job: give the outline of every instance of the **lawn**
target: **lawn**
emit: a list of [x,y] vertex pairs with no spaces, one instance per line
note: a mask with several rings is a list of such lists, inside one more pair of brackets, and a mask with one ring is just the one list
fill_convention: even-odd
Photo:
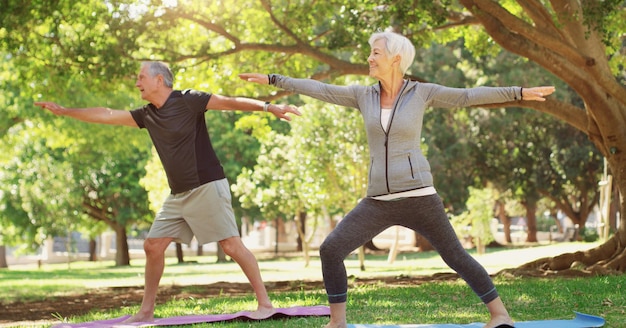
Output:
[[[400,286],[380,283],[361,285],[350,289],[348,320],[354,323],[400,324],[405,323],[457,323],[486,322],[487,316],[486,309],[463,281],[453,280]],[[575,311],[604,317],[609,328],[626,327],[626,300],[624,276],[617,276],[569,279],[525,278],[497,276],[494,281],[514,320],[572,319]],[[51,300],[62,295],[82,293],[86,289],[114,286],[139,286],[143,284],[143,262],[133,261],[133,267],[115,268],[110,262],[78,263],[45,266],[41,268],[18,267],[0,271],[0,302],[6,304],[19,300]],[[402,253],[393,264],[388,264],[386,256],[367,255],[365,272],[361,272],[355,256],[345,260],[349,275],[360,278],[421,276],[450,271],[434,252],[420,253]],[[209,284],[219,281],[246,282],[235,263],[215,264],[215,257],[189,258],[195,262],[179,265],[169,258],[162,285],[188,285]],[[158,306],[155,314],[159,317],[205,313],[229,313],[253,309],[256,305],[250,293],[244,296],[203,297],[176,298]],[[528,248],[492,249],[486,255],[474,256],[492,273],[521,264],[536,258],[591,248],[597,244],[569,243]],[[321,280],[319,260],[314,257],[308,269],[301,258],[285,258],[259,261],[265,281],[299,280],[303,283]],[[326,305],[326,297],[323,289],[296,289],[289,292],[273,293],[270,286],[269,291],[276,307]],[[328,318],[307,317],[276,321],[222,323],[198,325],[193,327],[323,327]],[[118,309],[92,312],[84,316],[59,319],[75,322],[106,319],[129,314],[137,310],[138,305],[121,305]]]

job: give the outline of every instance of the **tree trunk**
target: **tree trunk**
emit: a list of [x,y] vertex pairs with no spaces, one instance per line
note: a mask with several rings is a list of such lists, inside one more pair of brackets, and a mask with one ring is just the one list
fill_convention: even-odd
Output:
[[177,259],[179,264],[184,263],[184,259],[182,245],[181,243],[176,243],[176,253]]
[[305,267],[308,267],[310,262],[309,246],[309,242],[306,236],[306,228],[307,212],[303,211],[300,211],[297,216],[296,220],[296,224],[298,233],[297,242],[297,250],[303,252],[304,259],[305,263]]
[[[623,274],[626,270],[626,215],[626,201],[620,192],[619,200],[621,217],[620,221],[620,225],[615,234],[605,243],[595,248],[589,250],[562,254],[558,256],[542,258],[525,264],[515,269],[508,269],[503,271],[515,274],[533,275],[542,276],[551,275],[574,276],[589,276],[613,274]],[[609,161],[613,167],[618,169],[613,171],[616,184],[620,190],[626,190],[626,156],[623,152],[618,156],[613,157],[613,161]],[[622,166],[615,166],[618,164]]]
[[499,220],[503,226],[503,231],[505,239],[506,244],[510,244],[512,243],[511,232],[511,224],[510,217],[506,215],[505,204],[503,201],[499,200],[496,203],[497,210]]
[[[621,195],[619,190],[616,184],[613,184],[612,199],[610,207],[609,220],[609,233],[615,233],[617,230],[617,220],[618,222],[617,213],[619,212],[620,200]],[[626,215],[626,214],[622,209],[622,216]]]
[[399,226],[395,226],[395,233],[394,240],[390,248],[388,256],[388,261],[387,261],[390,265],[394,263],[398,253],[399,240],[400,236],[399,231],[400,227]]
[[534,199],[527,199],[524,203],[526,210],[527,237],[526,242],[534,243],[538,242],[537,235],[536,215],[537,207],[537,201]]
[[299,252],[303,252],[303,244],[306,237],[306,219],[307,217],[306,212],[301,212],[298,214],[298,218],[296,222],[298,232],[297,239],[297,249],[295,249]]
[[199,244],[198,243],[196,255],[199,256],[203,256],[204,252],[203,254],[203,245]]
[[502,220],[503,228],[504,233],[506,242],[509,244],[513,243],[512,242],[511,231],[511,218],[507,215],[506,214],[500,219]]
[[415,233],[416,243],[415,243],[417,247],[418,247],[420,252],[432,251],[434,248],[428,240],[420,234],[416,232]]
[[90,238],[89,243],[89,261],[93,262],[97,261],[97,244],[95,239],[94,238]]
[[310,253],[309,243],[307,242],[303,242],[302,245],[302,251],[304,255],[304,267],[307,267],[308,269],[310,262],[310,257],[309,253]]
[[2,245],[0,245],[0,268],[8,268],[8,264],[6,256],[6,246]]
[[226,255],[224,251],[219,242],[217,244],[217,263],[223,263],[227,262]]
[[120,225],[115,225],[116,241],[116,247],[115,266],[130,266],[129,246],[128,248],[127,236],[125,227]]

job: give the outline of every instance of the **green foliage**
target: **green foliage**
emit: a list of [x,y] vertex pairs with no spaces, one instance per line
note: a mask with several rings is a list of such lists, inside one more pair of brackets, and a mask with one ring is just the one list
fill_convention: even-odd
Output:
[[582,233],[582,237],[583,241],[588,242],[595,242],[599,239],[599,235],[596,229],[595,229],[586,228],[581,231]]
[[271,132],[260,139],[261,151],[253,171],[246,168],[238,178],[233,190],[245,207],[258,206],[267,217],[289,217],[302,211],[314,214],[325,214],[346,213],[364,193],[366,187],[367,153],[362,122],[357,111],[312,101],[310,105],[301,107],[304,115],[295,119],[291,124],[291,131],[289,136]]
[[617,51],[621,46],[617,43],[621,36],[620,35],[624,30],[624,17],[626,17],[626,12],[624,9],[624,0],[607,0],[605,1],[586,1],[582,2],[584,22],[589,27],[603,36],[604,43],[613,51]]
[[496,198],[491,188],[479,189],[469,187],[469,197],[466,206],[467,210],[459,215],[453,216],[452,221],[456,228],[459,234],[469,226],[469,234],[481,252],[481,248],[493,241],[494,237],[491,230],[491,222],[494,216],[493,211]]
[[146,31],[139,26],[128,26],[120,23],[121,17],[115,7],[126,7],[125,2],[134,4],[134,1],[117,1],[113,2],[89,1],[76,2],[63,0],[51,1],[39,1],[25,2],[19,1],[5,1],[0,19],[2,23],[0,30],[0,47],[11,51],[11,57],[19,68],[18,73],[24,81],[34,82],[33,88],[40,91],[44,90],[62,92],[58,87],[65,80],[74,76],[89,76],[84,82],[92,87],[109,85],[116,78],[126,76],[135,69],[133,59],[128,56],[136,46],[133,41],[137,33]]
[[170,194],[170,190],[165,172],[157,152],[156,153],[156,148],[152,147],[151,155],[145,167],[146,173],[139,181],[140,185],[148,192],[149,208],[155,215],[161,207],[166,197]]
[[536,225],[537,231],[543,231],[547,232],[551,230],[549,229],[556,224],[554,218],[548,216],[540,215],[541,216],[537,216],[537,220]]
[[[33,100],[53,100],[69,107],[85,107],[99,104],[115,108],[136,106],[136,96],[131,96],[126,84],[119,84],[116,93],[112,97],[106,88],[90,90],[84,76],[77,75],[56,80],[54,86],[46,89],[24,80],[9,78],[2,81],[11,91],[4,100],[7,108],[3,134],[2,170],[0,177],[5,187],[0,196],[0,201],[7,210],[0,215],[4,243],[10,245],[21,245],[31,249],[36,248],[49,236],[64,236],[73,231],[79,231],[91,236],[100,232],[108,225],[144,220],[147,206],[144,190],[136,183],[137,175],[144,175],[142,163],[146,157],[149,143],[146,135],[138,130],[92,125],[65,118],[58,118],[32,105]],[[4,64],[10,67],[20,63],[19,59],[14,58]]]
[[[76,197],[78,191],[73,183],[74,177],[69,163],[65,162],[63,152],[47,148],[45,139],[39,137],[36,133],[38,129],[19,125],[11,129],[5,139],[12,148],[13,157],[3,162],[4,169],[0,176],[4,188],[0,200],[5,210],[0,213],[0,221],[4,227],[14,231],[10,234],[6,231],[2,231],[4,243],[10,245],[20,244],[29,249],[36,248],[48,235],[66,235],[68,227],[76,225],[69,219],[75,215],[74,208],[80,206],[80,197]],[[55,162],[59,165],[49,165]]]

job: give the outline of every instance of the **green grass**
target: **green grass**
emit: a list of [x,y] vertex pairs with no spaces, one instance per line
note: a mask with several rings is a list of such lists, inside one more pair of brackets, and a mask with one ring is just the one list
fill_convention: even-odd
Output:
[[[518,321],[574,318],[574,311],[605,317],[608,328],[626,327],[626,290],[624,276],[616,276],[575,279],[505,278],[499,275],[495,280],[498,290],[514,319]],[[349,322],[387,324],[418,323],[459,323],[484,322],[488,320],[486,309],[463,281],[428,282],[413,286],[391,287],[380,284],[351,288],[349,292],[348,315]],[[49,298],[60,295],[84,292],[85,287],[143,285],[143,262],[133,261],[133,267],[117,268],[110,262],[85,263],[72,263],[69,270],[66,265],[46,265],[40,269],[24,267],[0,271],[0,302]],[[421,253],[402,253],[393,264],[387,263],[387,256],[367,256],[365,272],[361,272],[355,256],[345,260],[349,275],[362,278],[379,276],[428,275],[435,272],[450,271],[434,252]],[[192,258],[198,263],[179,265],[169,258],[162,284],[206,284],[219,281],[240,282],[247,281],[235,263],[216,264],[213,257]],[[220,297],[173,299],[157,307],[155,315],[159,317],[205,313],[229,313],[254,309],[256,305],[252,294],[244,297]],[[475,257],[492,272],[519,265],[535,258],[559,254],[563,252],[590,248],[596,245],[572,243],[529,248],[493,249],[488,254]],[[276,260],[260,260],[260,266],[265,280],[321,280],[320,259],[313,257],[308,269],[301,258],[284,258]],[[194,327],[298,327],[321,327],[327,322],[327,318],[306,317],[275,321],[220,323],[194,325]],[[269,290],[274,303],[277,307],[305,306],[327,304],[324,290],[273,293]],[[106,319],[134,313],[139,306],[121,306],[117,310],[94,311],[85,316],[63,319],[70,322],[79,322]]]

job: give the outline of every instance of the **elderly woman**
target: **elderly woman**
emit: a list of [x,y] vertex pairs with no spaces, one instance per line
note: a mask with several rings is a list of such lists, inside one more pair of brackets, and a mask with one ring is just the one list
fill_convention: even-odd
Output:
[[355,108],[361,112],[365,123],[371,159],[367,195],[336,227],[320,246],[323,276],[331,311],[330,323],[325,328],[347,328],[346,307],[348,285],[344,260],[351,252],[392,225],[399,225],[412,229],[426,238],[439,253],[447,264],[463,278],[488,308],[492,319],[484,327],[512,327],[513,323],[487,272],[461,245],[449,221],[440,198],[435,190],[429,164],[420,148],[421,131],[424,113],[428,107],[451,108],[524,100],[544,101],[544,97],[554,92],[554,87],[482,87],[463,89],[406,80],[404,76],[415,57],[415,48],[406,37],[392,32],[377,32],[370,37],[371,52],[368,58],[370,76],[380,81],[372,86],[353,85],[339,86],[308,79],[297,79],[275,74],[246,73],[239,76],[246,81],[273,85],[288,91],[305,95],[330,103]]

